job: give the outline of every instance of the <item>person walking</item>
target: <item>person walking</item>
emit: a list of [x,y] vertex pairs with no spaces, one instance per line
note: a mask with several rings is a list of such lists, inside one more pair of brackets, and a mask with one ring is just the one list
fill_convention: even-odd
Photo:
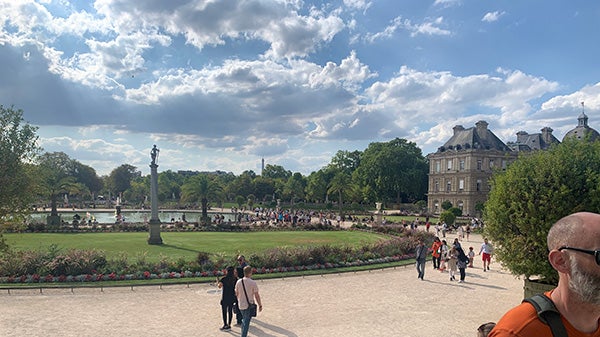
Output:
[[469,263],[468,267],[471,268],[475,267],[473,265],[475,253],[474,254],[474,249],[471,245],[471,247],[469,247],[469,253],[468,251],[467,255],[469,259]]
[[222,290],[222,298],[220,303],[222,308],[222,316],[224,325],[220,330],[227,330],[231,329],[231,324],[233,316],[233,307],[236,302],[235,287],[237,279],[234,274],[235,272],[233,267],[229,266],[226,270],[226,275],[218,281],[218,288]]
[[468,261],[468,258],[465,253],[463,249],[459,246],[460,247],[455,247],[456,250],[458,255],[457,256],[457,266],[459,270],[460,276],[459,284],[465,282],[466,273],[466,269]]
[[468,224],[467,223],[465,231],[466,233],[466,237],[467,241],[469,241],[471,232],[471,226],[472,225]]
[[439,269],[440,265],[441,255],[441,247],[442,243],[439,238],[440,237],[435,237],[434,241],[431,247],[432,253],[432,257],[433,268],[435,269]]
[[253,304],[258,304],[258,312],[262,311],[262,304],[257,283],[251,278],[252,274],[252,268],[249,266],[245,266],[243,270],[244,272],[244,277],[238,280],[235,287],[235,291],[238,303],[238,305],[242,315],[242,320],[241,337],[247,337],[250,323],[252,317],[250,307]]
[[449,252],[449,248],[447,244],[446,240],[441,240],[442,243],[440,247],[440,264],[439,268],[440,272],[444,272],[446,268],[446,262],[448,262],[449,258],[448,256]]
[[482,255],[483,267],[483,271],[490,270],[491,257],[493,253],[493,246],[489,243],[487,238],[484,238],[484,242],[481,246],[479,253],[479,255]]
[[[596,337],[600,336],[600,214],[585,212],[579,212],[564,217],[557,221],[550,229],[547,236],[548,259],[551,265],[558,273],[558,285],[552,290],[543,294],[552,301],[560,316],[559,320],[570,337],[581,337],[585,336]],[[551,328],[541,321],[535,308],[530,303],[524,302],[509,310],[497,323],[488,336],[493,337],[541,337],[553,335]]]
[[448,266],[450,277],[450,281],[454,281],[455,279],[455,274],[457,270],[458,253],[456,248],[452,247],[449,252],[448,255]]
[[423,239],[419,239],[415,254],[416,264],[416,268],[418,272],[418,278],[422,280],[424,279],[425,267],[426,260],[427,254],[427,248],[424,244]]
[[[245,259],[244,255],[239,255],[237,258],[237,262],[238,264],[236,268],[236,275],[235,275],[237,279],[240,279],[244,277],[244,268],[248,265]],[[235,311],[236,313],[236,326],[241,326],[242,322],[242,315],[238,307]],[[236,303],[236,307],[238,305],[237,301]]]

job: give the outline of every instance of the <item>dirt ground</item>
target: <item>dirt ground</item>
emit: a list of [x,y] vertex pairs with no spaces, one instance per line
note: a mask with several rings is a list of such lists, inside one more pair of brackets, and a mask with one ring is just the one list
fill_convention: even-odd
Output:
[[[523,295],[523,282],[501,269],[498,263],[492,262],[491,271],[483,272],[480,259],[476,256],[475,268],[467,269],[466,283],[450,282],[448,274],[433,270],[432,265],[428,262],[424,281],[419,280],[414,266],[364,272],[266,280],[258,282],[264,308],[251,323],[249,336],[287,337],[356,336],[476,336],[476,329],[480,324],[490,321],[497,321],[506,310],[519,303]],[[240,336],[240,328],[235,326],[228,332],[218,330],[222,325],[219,290],[211,284],[184,285],[78,289],[8,290],[0,290],[0,336],[183,336]],[[473,246],[478,251],[482,237],[472,235],[471,240],[462,242],[463,247]]]

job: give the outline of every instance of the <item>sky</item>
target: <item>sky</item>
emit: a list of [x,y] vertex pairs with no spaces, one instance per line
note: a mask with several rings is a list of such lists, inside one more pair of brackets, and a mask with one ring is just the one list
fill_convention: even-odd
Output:
[[479,119],[489,122],[489,128],[504,142],[516,141],[516,132],[539,133],[543,127],[551,127],[559,140],[576,125],[583,108],[593,129],[600,130],[600,1],[525,0],[342,0],[325,2],[304,0],[107,0],[85,1],[47,0],[0,0],[0,105],[22,109],[25,121],[38,127],[39,145],[47,152],[61,151],[105,176],[122,164],[133,165],[144,174],[150,174],[150,150],[155,143],[159,149],[158,170],[227,171],[237,175],[249,169],[260,175],[261,161],[307,175],[326,166],[338,151],[364,151],[370,143],[402,138],[415,143],[425,155],[434,152],[451,137],[455,124],[472,128]]

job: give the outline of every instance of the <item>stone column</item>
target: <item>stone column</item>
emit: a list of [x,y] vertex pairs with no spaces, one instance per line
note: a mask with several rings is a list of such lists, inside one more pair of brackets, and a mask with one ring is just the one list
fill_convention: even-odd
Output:
[[376,221],[377,225],[382,225],[382,213],[381,209],[382,203],[378,202],[376,202]]
[[[153,159],[150,165],[151,171],[151,218],[149,221],[149,233],[148,244],[159,245],[163,243],[160,234],[160,228],[161,222],[158,216],[158,197],[157,174],[157,169],[156,158],[158,150],[157,149],[152,158]],[[156,149],[156,146],[153,147]]]

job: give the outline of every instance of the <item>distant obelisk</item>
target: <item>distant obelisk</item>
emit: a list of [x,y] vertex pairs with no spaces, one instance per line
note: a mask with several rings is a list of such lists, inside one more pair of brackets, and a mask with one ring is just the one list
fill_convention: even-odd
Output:
[[157,175],[157,170],[158,166],[156,162],[157,162],[159,151],[155,144],[150,153],[152,160],[150,164],[151,172],[151,218],[149,221],[149,233],[148,244],[159,245],[163,243],[160,234],[160,228],[161,222],[158,216],[158,198]]

